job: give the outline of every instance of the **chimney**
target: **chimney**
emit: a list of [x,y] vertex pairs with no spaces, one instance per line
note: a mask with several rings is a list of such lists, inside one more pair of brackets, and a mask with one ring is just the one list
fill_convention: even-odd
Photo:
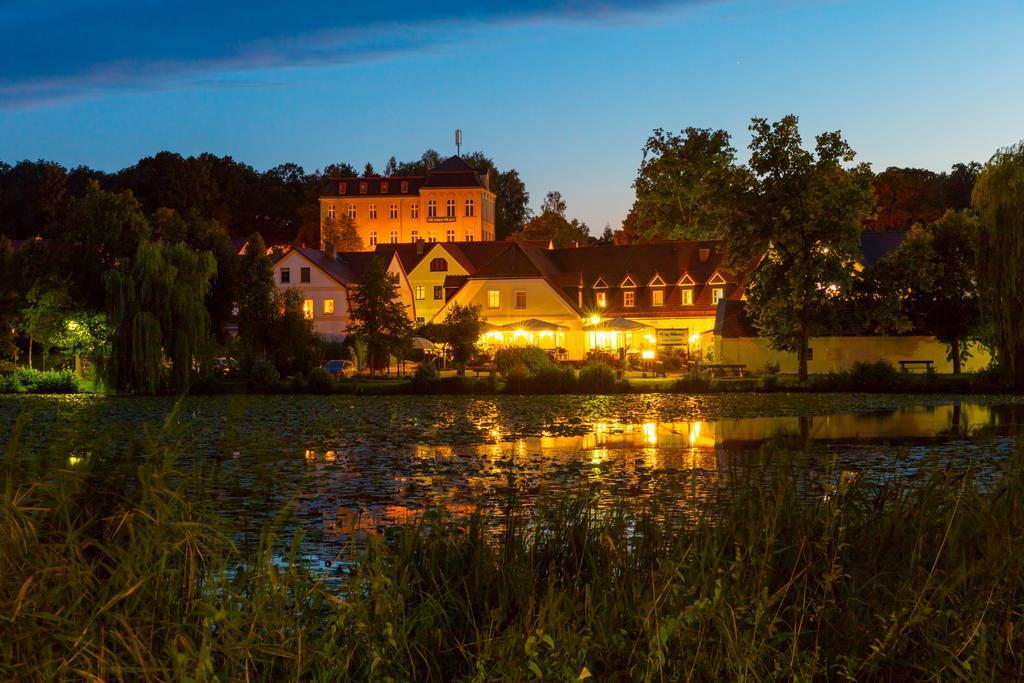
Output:
[[422,255],[424,251],[424,242],[421,238],[416,241],[416,255]]
[[334,243],[329,241],[325,241],[324,244],[323,250],[324,255],[325,255],[332,259],[336,257],[336,249]]
[[708,261],[710,257],[710,252],[711,252],[710,248],[703,248],[703,247],[699,249],[699,260],[702,264]]

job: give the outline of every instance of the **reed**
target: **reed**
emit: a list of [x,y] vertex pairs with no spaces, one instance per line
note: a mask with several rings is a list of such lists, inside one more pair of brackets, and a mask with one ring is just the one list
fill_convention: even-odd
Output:
[[205,505],[208,475],[179,469],[171,419],[110,470],[74,466],[40,478],[25,477],[19,445],[21,420],[5,449],[0,521],[0,680],[466,680],[821,680],[1019,680],[1024,678],[1024,469],[1019,453],[993,480],[968,469],[933,467],[911,481],[872,482],[838,475],[817,495],[808,495],[771,462],[729,479],[696,517],[629,505],[602,509],[586,488],[525,508],[512,495],[503,518],[452,518],[439,511],[350,548],[342,572],[329,578],[304,566],[299,553],[301,537],[284,538],[288,510],[265,529],[259,547],[246,553],[233,544],[228,525]]

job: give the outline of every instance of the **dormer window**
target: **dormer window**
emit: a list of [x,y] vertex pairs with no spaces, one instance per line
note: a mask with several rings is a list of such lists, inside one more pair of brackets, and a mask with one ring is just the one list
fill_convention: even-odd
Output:
[[400,184],[400,191],[403,195],[408,193],[408,181],[401,181]]
[[446,259],[442,258],[433,258],[430,263],[430,271],[435,272],[448,272],[448,265]]
[[682,301],[682,305],[693,305],[693,289],[685,288],[681,290]]
[[366,194],[368,189],[368,183],[364,181],[363,181],[359,183],[359,190],[360,194]]
[[339,188],[338,190],[340,195],[345,195],[347,192],[347,184],[345,181],[341,181],[340,183],[339,181]]
[[635,306],[635,291],[629,290],[623,291],[624,299],[624,307],[631,308]]
[[381,181],[381,194],[387,194],[389,190],[389,182],[387,181]]
[[605,308],[607,305],[607,299],[606,292],[600,291],[595,293],[596,305],[600,308]]
[[664,289],[653,289],[651,293],[652,297],[652,306],[664,306]]

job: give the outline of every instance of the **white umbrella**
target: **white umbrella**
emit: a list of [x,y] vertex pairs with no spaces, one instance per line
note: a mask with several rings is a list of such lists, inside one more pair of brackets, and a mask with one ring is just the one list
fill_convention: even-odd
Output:
[[429,340],[421,337],[413,337],[411,340],[411,348],[416,349],[423,350],[427,350],[434,349],[435,344]]

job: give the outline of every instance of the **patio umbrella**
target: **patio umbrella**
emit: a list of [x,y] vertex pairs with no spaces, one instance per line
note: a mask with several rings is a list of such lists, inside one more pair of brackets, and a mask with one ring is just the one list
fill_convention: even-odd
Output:
[[421,337],[412,337],[411,340],[411,348],[421,350],[429,350],[434,348],[435,344],[429,340]]
[[500,329],[507,331],[521,330],[537,332],[538,331],[562,331],[570,329],[566,326],[537,319],[528,319],[521,321],[504,325]]
[[616,317],[607,320],[603,320],[595,325],[588,325],[589,328],[594,329],[617,331],[631,331],[648,327],[648,326],[637,322],[620,317]]

